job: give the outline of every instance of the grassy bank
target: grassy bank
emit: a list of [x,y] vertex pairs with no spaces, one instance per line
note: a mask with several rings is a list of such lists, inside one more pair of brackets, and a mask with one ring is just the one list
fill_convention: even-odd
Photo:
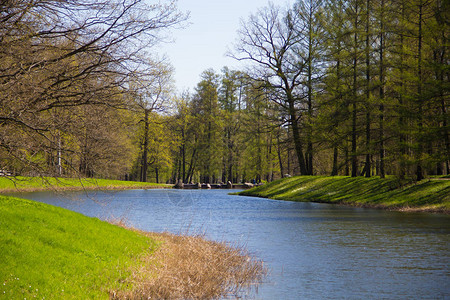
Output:
[[264,273],[262,263],[249,256],[242,249],[230,247],[225,244],[208,241],[200,237],[180,236],[168,234],[148,233],[125,228],[92,218],[61,208],[29,200],[6,196],[0,196],[0,299],[148,299],[216,299],[228,294],[238,293],[240,289],[259,280]]
[[41,299],[106,299],[110,290],[125,290],[131,288],[126,280],[131,274],[130,268],[138,263],[137,257],[151,253],[156,246],[155,241],[142,235],[108,223],[60,208],[28,200],[11,197],[0,196],[0,297],[6,299],[31,299],[35,297]]
[[349,177],[304,176],[281,179],[240,193],[242,195],[255,196],[282,200],[312,202],[337,203],[350,205],[398,210],[442,212],[450,213],[450,180],[424,180],[418,183],[410,183],[400,182],[396,177],[390,177],[385,179],[381,179],[377,177],[368,178],[360,177],[353,178]]
[[64,178],[42,177],[22,177],[0,177],[0,192],[25,192],[49,190],[50,189],[62,191],[63,190],[78,190],[85,189],[89,190],[98,189],[140,189],[163,188],[171,188],[173,185],[126,181],[102,179],[82,178]]

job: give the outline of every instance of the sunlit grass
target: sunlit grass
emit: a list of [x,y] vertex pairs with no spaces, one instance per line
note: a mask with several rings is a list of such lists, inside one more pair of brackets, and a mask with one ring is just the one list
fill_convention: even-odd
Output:
[[351,204],[361,206],[378,207],[405,210],[423,210],[442,211],[446,212],[450,211],[450,180],[424,180],[418,183],[408,182],[402,182],[397,178],[392,176],[385,179],[381,179],[377,177],[368,178],[360,177],[355,178],[342,176],[331,177],[321,176],[300,176],[285,179],[281,179],[265,185],[241,192],[240,194],[254,196],[293,201],[306,201]]
[[0,196],[0,298],[9,299],[34,299],[107,299],[110,290],[122,290],[130,289],[129,283],[126,279],[131,275],[130,268],[138,263],[138,257],[153,250],[156,244],[153,240],[145,236],[108,223],[60,208],[28,200],[11,197]]
[[0,299],[149,299],[219,299],[225,296],[239,297],[239,293],[258,283],[262,279],[266,271],[261,261],[256,260],[242,248],[207,240],[197,236],[148,233],[122,227],[123,223],[118,226],[64,209],[35,201],[0,195]]
[[64,178],[42,177],[0,177],[0,192],[31,191],[46,190],[50,189],[63,190],[95,189],[125,189],[136,188],[134,189],[144,188],[171,187],[172,185],[149,183],[129,181],[125,181],[104,179],[82,178]]

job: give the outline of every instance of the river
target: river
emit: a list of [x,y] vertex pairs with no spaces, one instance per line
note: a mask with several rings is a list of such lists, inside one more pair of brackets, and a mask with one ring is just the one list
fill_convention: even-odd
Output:
[[302,203],[229,195],[227,190],[129,190],[125,191],[91,192],[75,192],[56,194],[45,192],[27,193],[19,196],[63,207],[102,219],[123,219],[135,227],[147,231],[169,231],[175,233],[203,233],[210,239],[229,242],[233,245],[245,246],[252,254],[264,261],[270,273],[256,291],[246,297],[254,299],[450,299],[450,215],[393,212],[314,203]]

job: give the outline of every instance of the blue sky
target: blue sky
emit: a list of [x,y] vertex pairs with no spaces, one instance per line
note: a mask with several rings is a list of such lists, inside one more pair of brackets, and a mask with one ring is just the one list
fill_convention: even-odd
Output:
[[[232,44],[236,40],[241,18],[246,20],[250,14],[255,13],[257,9],[268,5],[268,0],[178,0],[178,6],[181,11],[190,11],[190,24],[186,29],[172,30],[172,35],[176,42],[169,44],[165,44],[160,47],[159,52],[167,55],[175,70],[174,76],[176,85],[179,92],[189,89],[192,93],[194,88],[200,79],[200,75],[205,69],[212,68],[218,73],[223,66],[227,66],[237,68],[240,66],[238,62],[225,56],[226,51],[233,48]],[[284,6],[287,3],[293,3],[293,0],[272,0],[273,3]]]

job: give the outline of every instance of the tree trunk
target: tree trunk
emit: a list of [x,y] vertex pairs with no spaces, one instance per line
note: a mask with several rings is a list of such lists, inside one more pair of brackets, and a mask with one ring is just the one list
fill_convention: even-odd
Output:
[[299,129],[298,122],[295,109],[293,96],[288,92],[289,109],[290,119],[290,124],[292,129],[293,135],[293,139],[300,170],[301,175],[309,175],[305,161],[303,152],[303,148],[301,138],[299,133]]
[[370,104],[371,99],[370,80],[370,34],[369,36],[370,30],[370,0],[367,0],[366,5],[367,14],[366,15],[366,76],[366,150],[365,173],[365,177],[371,177],[371,156],[370,152],[371,152],[370,148],[371,140],[371,102]]
[[279,162],[280,172],[281,178],[284,178],[284,172],[282,160],[281,150],[280,135],[280,131],[281,129],[278,130],[277,139],[277,153]]
[[358,171],[358,161],[356,152],[357,148],[357,143],[356,122],[357,118],[356,107],[356,103],[352,103],[352,132],[351,159],[352,171],[351,176],[355,178],[358,174],[357,169]]
[[[448,97],[446,104],[445,89],[445,85],[447,82],[445,79],[445,69],[439,68],[436,73],[436,77],[439,83],[439,97],[441,109],[442,117],[442,128],[443,130],[445,150],[444,151],[445,161],[441,162],[444,164],[445,171],[445,175],[450,175],[450,139],[448,129],[448,124],[449,116],[447,112],[448,102]],[[437,51],[436,60],[436,66],[445,66],[447,54],[445,53],[447,48],[445,46],[441,46],[443,47]],[[448,45],[448,36],[446,31],[442,30],[442,35],[441,40],[443,45]],[[444,28],[443,20],[438,20],[439,25]],[[441,3],[442,7],[441,8],[443,14],[444,4],[445,3]],[[441,173],[444,173],[442,166],[441,167]]]
[[334,146],[333,153],[333,166],[331,174],[331,176],[337,176],[338,174],[338,150],[337,146]]
[[422,10],[423,8],[423,4],[422,0],[420,0],[419,7],[419,18],[418,47],[418,99],[417,103],[418,109],[418,137],[417,142],[418,144],[416,156],[417,160],[416,179],[418,182],[424,178],[422,166],[422,157],[423,147],[422,142],[423,144],[422,133],[423,122],[422,109],[422,30],[423,14]]
[[[405,119],[402,112],[400,112],[399,123],[399,127],[400,131],[399,135],[400,145],[400,155],[401,153],[400,162],[400,178],[403,179],[407,172],[407,168],[406,164],[405,159],[407,153],[407,149],[406,144],[407,140],[406,136],[403,132],[403,128],[405,128]],[[404,111],[404,101],[403,96],[406,94],[404,80],[404,34],[402,31],[400,34],[400,84],[399,103],[400,109]],[[401,21],[405,21],[405,1],[402,1],[401,8]]]
[[194,147],[190,162],[189,167],[187,178],[188,178],[188,183],[192,181],[193,173],[194,173],[194,169],[195,157],[197,149],[195,148]]
[[185,135],[184,128],[182,128],[182,146],[181,150],[182,154],[182,179],[183,183],[187,183],[186,172],[186,156],[185,149],[186,151],[185,142]]
[[62,153],[61,148],[62,150],[61,139],[61,135],[59,131],[58,130],[57,143],[57,173],[60,177],[61,176],[63,172],[62,163]]
[[[233,182],[233,144],[231,138],[231,130],[232,129],[228,128],[227,133],[228,142],[227,140],[228,150],[228,175],[227,180],[231,182]],[[224,181],[225,183],[225,180]]]
[[357,31],[358,25],[358,3],[356,3],[355,11],[354,36],[354,46],[353,69],[353,90],[352,113],[352,129],[351,152],[352,171],[351,176],[355,178],[358,174],[357,170],[358,168],[358,162],[356,150],[357,150],[357,107],[356,102],[358,97],[357,92],[357,74],[358,52],[358,35]]
[[381,0],[381,7],[380,28],[381,32],[380,33],[380,54],[379,58],[380,68],[380,91],[379,89],[380,97],[380,102],[379,111],[380,109],[379,123],[380,139],[379,143],[380,151],[379,149],[380,163],[380,178],[385,178],[385,164],[384,133],[384,101],[385,95],[384,86],[385,76],[384,71],[385,73],[384,66],[384,44],[385,40],[384,27],[384,0]]
[[313,155],[312,134],[312,126],[313,110],[312,101],[313,101],[312,97],[313,93],[312,78],[312,55],[313,39],[312,24],[313,20],[312,3],[310,3],[310,7],[308,25],[309,26],[308,33],[308,76],[307,80],[308,84],[308,113],[307,136],[307,171],[309,175],[313,175]]
[[292,175],[294,175],[291,172],[291,152],[290,148],[289,150],[290,146],[287,151],[287,174]]
[[148,142],[149,122],[149,110],[145,108],[144,121],[144,135],[143,150],[141,162],[141,168],[140,181],[142,182],[146,182],[147,180],[148,159]]
[[[441,107],[443,118],[443,124],[445,148],[446,150],[445,152],[447,157],[445,162],[446,168],[446,175],[450,175],[450,168],[449,164],[450,154],[450,140],[448,131],[447,126],[448,122],[447,124],[448,115],[446,111],[446,107],[445,100],[442,89],[441,90],[441,98],[440,96],[441,103]],[[443,80],[443,76],[442,74],[442,78]]]
[[233,182],[233,170],[232,155],[230,151],[229,161],[228,170],[228,181]]
[[350,176],[349,159],[348,140],[347,142],[346,140],[345,150],[344,148],[345,160],[345,176]]

